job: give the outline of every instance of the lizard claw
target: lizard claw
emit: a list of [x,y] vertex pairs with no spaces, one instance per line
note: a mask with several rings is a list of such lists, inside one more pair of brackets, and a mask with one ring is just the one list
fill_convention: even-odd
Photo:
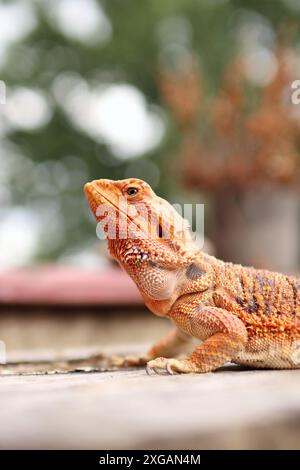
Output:
[[172,375],[177,375],[183,373],[195,373],[196,371],[192,364],[185,360],[180,360],[169,358],[170,359],[160,357],[150,361],[147,364],[146,371],[148,375],[167,375],[165,374]]
[[148,375],[173,375],[177,374],[177,371],[172,368],[172,360],[165,358],[155,358],[157,359],[148,362],[146,367],[146,371]]
[[150,367],[148,364],[146,367],[146,372],[149,376],[160,375],[166,375],[166,369],[155,367]]
[[[147,364],[146,367],[146,373],[150,376],[155,375],[156,373],[157,372],[153,369]],[[153,373],[154,371],[154,374]]]
[[167,371],[169,375],[178,375],[178,372],[172,369],[172,367],[170,363],[167,363],[166,367],[166,371]]
[[168,359],[159,357],[160,358],[157,358],[148,362],[146,367],[146,371],[148,375],[162,375],[166,373],[167,372],[166,368],[167,362],[167,360]]

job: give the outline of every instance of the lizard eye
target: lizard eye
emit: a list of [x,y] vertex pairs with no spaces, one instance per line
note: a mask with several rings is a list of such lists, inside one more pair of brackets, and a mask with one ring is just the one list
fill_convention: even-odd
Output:
[[131,187],[126,190],[128,191],[126,191],[129,196],[132,196],[138,193],[138,189],[134,187]]

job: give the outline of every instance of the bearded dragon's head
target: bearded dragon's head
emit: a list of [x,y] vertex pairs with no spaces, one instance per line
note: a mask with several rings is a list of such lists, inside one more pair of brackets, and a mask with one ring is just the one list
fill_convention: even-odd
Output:
[[90,207],[97,221],[101,223],[102,228],[109,240],[139,239],[148,240],[154,239],[167,248],[171,246],[181,252],[190,251],[195,251],[195,245],[191,237],[188,224],[168,202],[158,197],[147,183],[139,179],[130,178],[128,179],[115,181],[106,179],[95,180],[91,183],[87,183],[84,188]]

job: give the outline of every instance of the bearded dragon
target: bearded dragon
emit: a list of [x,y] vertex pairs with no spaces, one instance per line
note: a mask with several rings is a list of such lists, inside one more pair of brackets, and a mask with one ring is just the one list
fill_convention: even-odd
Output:
[[[215,370],[230,361],[234,363],[257,368],[300,368],[300,279],[282,274],[224,262],[203,252],[194,242],[187,224],[168,202],[158,197],[147,183],[138,179],[115,180],[99,179],[85,185],[85,193],[92,211],[107,237],[109,252],[136,283],[147,307],[156,315],[166,317],[173,322],[174,328],[142,357],[127,357],[124,363],[128,365],[147,365],[147,373],[204,373]],[[182,359],[176,357],[191,338],[195,338],[201,342],[190,355]]]

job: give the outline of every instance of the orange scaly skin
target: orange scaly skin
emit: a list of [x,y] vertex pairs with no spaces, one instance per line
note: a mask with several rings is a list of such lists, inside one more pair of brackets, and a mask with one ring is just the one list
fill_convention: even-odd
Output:
[[[229,361],[259,368],[300,368],[300,280],[283,274],[254,269],[223,262],[200,251],[194,243],[186,225],[179,229],[172,221],[179,217],[174,211],[173,207],[154,193],[148,184],[141,180],[131,179],[116,181],[101,179],[85,185],[85,190],[91,209],[106,231],[105,223],[112,218],[108,210],[113,209],[122,220],[126,219],[131,229],[122,234],[117,216],[117,228],[115,238],[107,232],[109,251],[136,283],[148,307],[153,313],[170,318],[175,327],[169,334],[158,342],[144,357],[127,357],[122,365],[136,365],[147,364],[147,371],[175,373],[201,373],[215,370]],[[184,359],[175,358],[192,336],[202,341],[192,354]],[[141,203],[155,216],[152,220],[138,209]],[[129,208],[125,211],[119,204],[120,197],[126,199]],[[108,209],[105,215],[97,213],[98,207]],[[163,236],[169,226],[168,237]]]

